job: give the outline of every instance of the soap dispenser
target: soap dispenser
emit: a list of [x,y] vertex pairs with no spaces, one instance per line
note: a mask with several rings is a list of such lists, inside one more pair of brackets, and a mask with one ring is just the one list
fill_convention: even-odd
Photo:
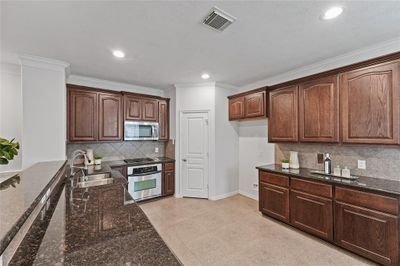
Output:
[[326,153],[324,163],[324,170],[325,174],[331,174],[332,172],[332,161],[330,157],[330,154],[328,153]]

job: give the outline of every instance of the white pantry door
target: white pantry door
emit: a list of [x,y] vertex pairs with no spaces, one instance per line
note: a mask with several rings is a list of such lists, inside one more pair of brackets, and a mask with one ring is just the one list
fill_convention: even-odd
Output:
[[209,159],[208,156],[209,133],[208,124],[208,112],[183,112],[181,116],[180,126],[181,144],[180,152],[181,164],[182,190],[182,195],[186,197],[208,198]]

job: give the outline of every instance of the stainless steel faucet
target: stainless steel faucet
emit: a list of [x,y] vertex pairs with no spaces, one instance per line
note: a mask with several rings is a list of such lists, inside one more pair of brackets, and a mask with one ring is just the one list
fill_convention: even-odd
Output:
[[82,181],[85,181],[86,179],[85,171],[83,170],[87,169],[87,166],[85,164],[83,167],[77,166],[74,165],[75,159],[79,156],[83,156],[85,161],[86,161],[89,163],[91,163],[91,161],[87,156],[86,152],[82,150],[75,150],[73,153],[71,161],[71,169],[70,176],[73,176],[77,173],[73,171],[75,170],[73,169],[79,169],[81,170],[83,174],[82,177]]

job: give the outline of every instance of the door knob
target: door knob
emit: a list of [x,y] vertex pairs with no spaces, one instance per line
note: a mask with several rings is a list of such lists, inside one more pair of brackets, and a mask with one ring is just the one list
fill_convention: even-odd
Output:
[[187,159],[182,159],[183,162],[187,162]]

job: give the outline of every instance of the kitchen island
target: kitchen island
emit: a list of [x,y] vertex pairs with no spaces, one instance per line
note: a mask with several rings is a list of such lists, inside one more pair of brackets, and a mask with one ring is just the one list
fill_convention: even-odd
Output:
[[0,265],[6,265],[9,261],[30,227],[34,219],[36,218],[50,196],[59,189],[65,177],[64,173],[66,161],[63,160],[59,161],[40,162],[22,171],[0,173]]
[[182,265],[179,261],[165,244],[141,209],[134,201],[126,189],[127,181],[118,171],[113,171],[106,164],[100,172],[109,171],[113,179],[112,183],[99,186],[80,188],[76,185],[80,174],[71,179],[67,178],[65,186],[62,191],[57,204],[54,204],[54,213],[47,223],[40,216],[34,223],[35,230],[29,233],[17,251],[10,265],[118,265]]

